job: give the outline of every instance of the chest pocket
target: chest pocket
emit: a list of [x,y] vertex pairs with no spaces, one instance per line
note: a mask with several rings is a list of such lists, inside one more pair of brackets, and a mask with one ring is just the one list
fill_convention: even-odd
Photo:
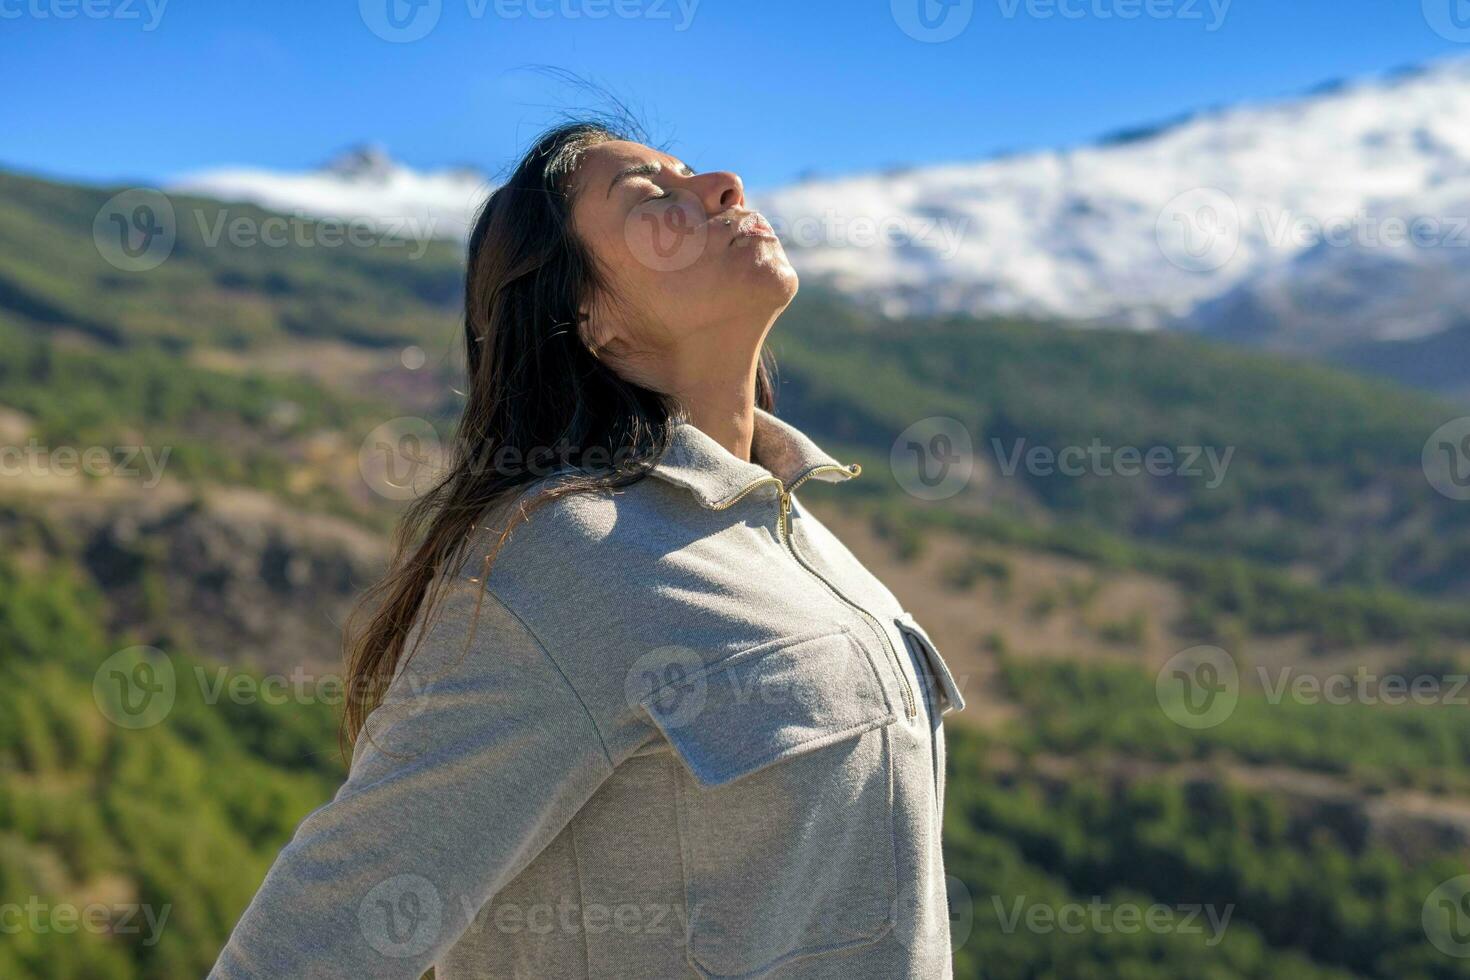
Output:
[[926,704],[935,720],[951,711],[963,710],[965,703],[959,686],[930,636],[911,614],[904,612],[893,620],[914,657],[917,666],[921,666],[927,676],[924,683]]
[[[691,965],[703,978],[755,978],[792,961],[872,943],[893,929],[897,898],[891,725],[899,716],[880,680],[873,652],[850,629],[826,627],[755,646],[678,680],[679,691],[655,690],[642,702],[680,760],[677,794]],[[673,713],[659,710],[659,704],[678,704]]]

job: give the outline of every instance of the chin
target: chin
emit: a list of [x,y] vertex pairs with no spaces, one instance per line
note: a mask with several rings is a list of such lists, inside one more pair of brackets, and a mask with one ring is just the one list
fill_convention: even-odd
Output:
[[799,286],[798,275],[781,248],[778,246],[772,249],[760,249],[755,252],[755,261],[747,262],[745,274],[741,276],[742,288],[757,290],[760,294],[780,301],[783,306],[795,296]]

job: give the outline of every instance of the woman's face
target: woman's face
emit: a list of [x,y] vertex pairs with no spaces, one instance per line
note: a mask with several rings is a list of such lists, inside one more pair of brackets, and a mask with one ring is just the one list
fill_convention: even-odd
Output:
[[587,149],[572,180],[572,212],[575,229],[602,269],[613,296],[600,298],[587,313],[587,341],[611,352],[676,352],[686,359],[702,350],[712,355],[735,354],[742,348],[757,349],[767,329],[796,293],[797,277],[766,219],[746,207],[741,179],[727,171],[697,173],[673,156],[634,142],[610,141]]

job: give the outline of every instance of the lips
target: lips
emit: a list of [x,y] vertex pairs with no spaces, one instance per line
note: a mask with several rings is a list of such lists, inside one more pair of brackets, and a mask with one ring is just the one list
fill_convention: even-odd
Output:
[[759,212],[750,212],[741,218],[736,231],[737,237],[747,237],[776,238],[773,228]]

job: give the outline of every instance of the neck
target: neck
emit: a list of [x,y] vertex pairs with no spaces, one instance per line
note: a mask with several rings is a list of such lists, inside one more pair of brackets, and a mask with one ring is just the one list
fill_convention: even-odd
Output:
[[673,393],[688,415],[690,422],[741,460],[751,461],[755,419],[755,386],[762,343],[775,319],[774,315],[759,325],[742,324],[708,332],[703,335],[729,338],[730,343],[700,350],[697,357],[681,361],[676,355],[666,364],[673,376],[661,390]]
[[739,381],[712,387],[703,387],[693,393],[680,395],[680,401],[688,413],[690,422],[741,460],[750,461],[753,441],[755,418],[755,375],[753,370]]

